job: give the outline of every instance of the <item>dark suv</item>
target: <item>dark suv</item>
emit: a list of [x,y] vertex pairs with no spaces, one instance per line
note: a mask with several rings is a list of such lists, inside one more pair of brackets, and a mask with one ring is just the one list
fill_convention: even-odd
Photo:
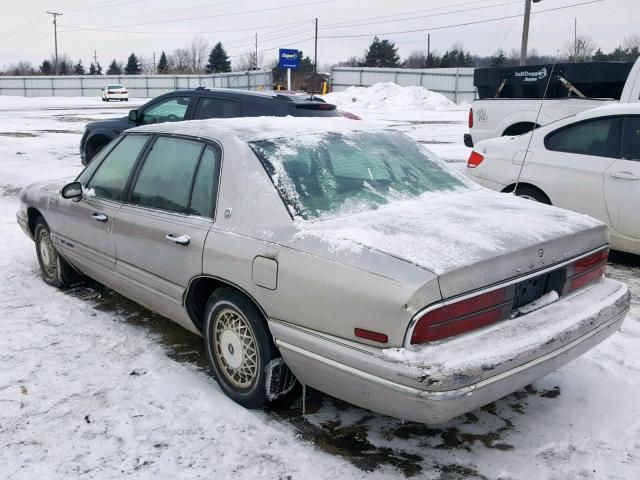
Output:
[[304,94],[287,94],[272,92],[255,92],[243,90],[219,89],[210,90],[200,87],[193,90],[180,90],[165,94],[155,98],[136,110],[131,110],[127,117],[88,123],[80,143],[80,152],[83,165],[87,165],[99,151],[124,130],[145,124],[198,119],[267,116],[341,116],[334,105],[326,103],[321,99]]

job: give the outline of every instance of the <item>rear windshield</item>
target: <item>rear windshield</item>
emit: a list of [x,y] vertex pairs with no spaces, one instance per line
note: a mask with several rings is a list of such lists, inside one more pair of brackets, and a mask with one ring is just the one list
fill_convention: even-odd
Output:
[[376,208],[391,201],[416,197],[424,193],[455,189],[466,186],[462,179],[442,166],[439,160],[433,158],[415,142],[399,132],[358,131],[341,133],[325,133],[251,142],[250,145],[262,163],[292,215],[304,219],[312,219],[349,213]]
[[118,89],[125,88],[121,85],[113,84],[115,85],[108,85],[107,89]]

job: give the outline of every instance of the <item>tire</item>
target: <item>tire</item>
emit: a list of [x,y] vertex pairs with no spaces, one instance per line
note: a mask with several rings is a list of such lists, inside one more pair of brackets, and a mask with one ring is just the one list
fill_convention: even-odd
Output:
[[85,165],[89,164],[94,157],[108,144],[111,140],[103,136],[98,135],[98,136],[88,140],[85,146],[85,152],[83,164]]
[[36,220],[34,237],[35,239],[36,252],[43,280],[48,284],[58,288],[66,288],[78,282],[82,281],[83,277],[65,260],[58,253],[50,238],[50,231],[45,221],[41,217]]
[[263,316],[256,306],[243,295],[233,288],[218,288],[208,299],[205,313],[204,338],[207,356],[217,381],[224,393],[234,401],[247,408],[260,408],[268,404],[267,385],[268,367],[279,355],[268,330]]
[[517,188],[516,195],[519,197],[545,204],[551,205],[549,198],[541,191],[536,188],[525,185],[518,185]]

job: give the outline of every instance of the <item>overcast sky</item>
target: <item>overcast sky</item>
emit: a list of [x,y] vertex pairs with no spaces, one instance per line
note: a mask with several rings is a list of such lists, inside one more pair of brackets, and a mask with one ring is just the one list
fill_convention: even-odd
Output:
[[[258,32],[258,48],[266,58],[276,57],[278,47],[300,48],[309,55],[313,52],[313,18],[319,18],[318,62],[321,66],[354,56],[361,56],[375,35],[395,41],[403,58],[415,50],[426,49],[426,37],[430,30],[432,50],[442,52],[457,42],[476,55],[490,55],[500,47],[507,52],[520,46],[524,0],[280,0],[179,0],[34,0],[12,1],[3,0],[0,21],[0,67],[26,59],[37,65],[53,53],[54,43],[52,19],[46,10],[62,12],[64,16],[58,18],[58,46],[60,54],[67,53],[75,63],[79,58],[88,67],[95,49],[103,68],[114,58],[122,62],[132,52],[147,58],[185,46],[196,34],[212,44],[221,40],[231,56],[241,55],[253,48],[254,34]],[[574,37],[574,18],[578,18],[578,33],[587,35],[605,51],[613,50],[628,35],[640,32],[640,0],[544,0],[533,5],[529,45],[540,53],[553,53]],[[458,25],[493,19],[498,20],[468,25]],[[557,8],[578,4],[583,5],[562,9]]]

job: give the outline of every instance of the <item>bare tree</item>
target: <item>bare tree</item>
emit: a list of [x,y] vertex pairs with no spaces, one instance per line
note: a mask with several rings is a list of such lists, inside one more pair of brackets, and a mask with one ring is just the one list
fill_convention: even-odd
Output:
[[580,34],[574,41],[570,40],[565,43],[563,49],[563,56],[567,58],[569,62],[585,62],[590,61],[595,49],[595,44],[591,38]]
[[190,57],[190,52],[186,49],[177,49],[168,57],[169,70],[171,73],[182,74],[186,74],[193,73],[193,70],[191,68]]
[[37,74],[31,62],[24,60],[25,61],[20,61],[14,64],[11,64],[6,68],[5,73],[8,75],[23,76],[28,76]]
[[194,73],[200,73],[204,71],[204,67],[209,53],[209,43],[204,39],[200,37],[194,37],[191,41],[187,49],[189,53],[189,66]]
[[406,59],[403,66],[407,68],[425,68],[427,64],[427,57],[424,51],[412,51]]
[[633,33],[626,37],[625,38],[623,42],[624,47],[629,50],[640,50],[640,34],[638,33]]
[[256,51],[250,51],[236,58],[233,62],[234,66],[233,71],[243,71],[254,70],[259,69],[264,62],[264,54],[260,53],[259,52],[256,60]]

